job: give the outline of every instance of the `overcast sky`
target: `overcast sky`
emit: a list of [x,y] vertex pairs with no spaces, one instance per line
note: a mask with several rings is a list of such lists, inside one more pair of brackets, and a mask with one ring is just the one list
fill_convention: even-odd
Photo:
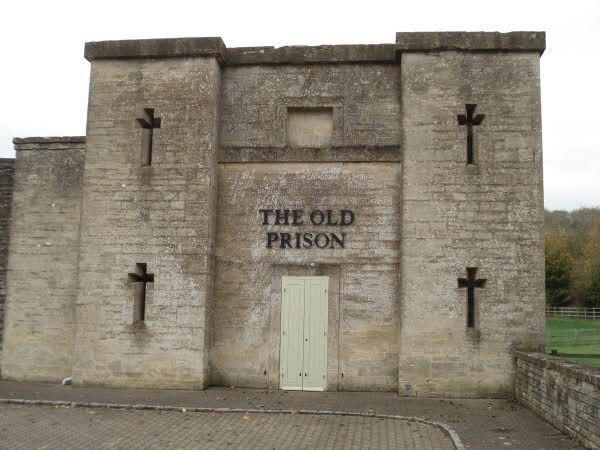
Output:
[[279,0],[269,1],[249,0],[236,2],[223,0],[195,1],[162,0],[158,1],[97,0],[90,2],[3,0],[0,21],[0,48],[2,59],[0,74],[0,157],[13,157],[12,137],[75,135],[85,135],[89,72],[89,64],[82,56],[85,41],[143,38],[205,36],[221,36],[228,46],[349,44],[356,43],[393,43],[396,31],[495,31],[542,30],[547,32],[547,49],[542,58],[542,90],[545,202],[548,209],[572,209],[583,206],[600,206],[600,23],[600,0],[528,0],[430,1],[426,0],[386,1]]

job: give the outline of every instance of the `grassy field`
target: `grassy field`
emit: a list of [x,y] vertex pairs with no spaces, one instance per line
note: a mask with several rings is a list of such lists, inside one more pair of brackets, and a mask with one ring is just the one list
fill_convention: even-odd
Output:
[[[585,320],[554,318],[548,318],[546,321],[546,351],[550,352],[554,350],[558,351],[559,355],[563,355],[570,360],[583,364],[600,367],[600,320]],[[580,355],[598,355],[595,357],[581,357]],[[577,355],[579,356],[567,356],[569,355]]]

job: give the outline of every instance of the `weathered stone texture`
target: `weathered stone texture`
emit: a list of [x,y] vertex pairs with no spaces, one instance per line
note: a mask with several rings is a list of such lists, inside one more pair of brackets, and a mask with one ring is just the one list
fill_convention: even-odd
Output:
[[15,159],[3,158],[0,161],[0,371],[2,366],[2,349],[4,322],[4,317],[6,294],[6,277],[9,251],[8,247],[9,239],[9,230],[14,179],[14,167]]
[[397,52],[455,50],[480,52],[485,51],[535,51],[541,54],[545,49],[545,32],[536,31],[517,31],[508,33],[492,32],[397,32],[395,44],[357,44],[351,45],[287,46],[276,48],[272,46],[227,48],[220,37],[205,37],[127,40],[88,42],[85,46],[85,56],[87,60],[129,58],[159,58],[201,56],[214,56],[225,65],[299,64],[368,63],[397,61]]
[[[208,333],[212,287],[216,164],[220,83],[220,69],[215,57],[169,59],[97,60],[92,65],[88,121],[88,147],[83,188],[79,295],[76,306],[77,315],[76,354],[73,376],[75,383],[177,388],[201,388],[207,384]],[[128,282],[127,274],[133,271],[136,263],[147,263],[148,272],[154,274],[154,281],[147,289],[146,319],[143,325],[132,324],[133,288]],[[161,128],[154,131],[152,166],[141,167],[141,128],[135,123],[144,108],[154,108],[154,116],[161,118]]]
[[289,147],[304,148],[321,148],[329,146],[333,129],[333,125],[332,108],[326,108],[308,109],[302,108],[300,109],[288,109],[287,120],[287,139]]
[[[544,340],[543,204],[539,67],[539,53],[469,53],[448,51],[439,53],[411,53],[402,55],[402,126],[404,137],[401,285],[400,290],[402,308],[399,389],[402,395],[510,395],[514,372],[510,350],[515,346],[537,350]],[[480,335],[468,332],[466,325],[466,291],[457,287],[457,278],[466,276],[466,267],[478,267],[478,278],[488,279],[485,288],[477,290]],[[476,128],[477,165],[466,166],[466,127],[457,125],[457,114],[465,114],[465,103],[477,103],[477,112],[487,115],[482,124]]]
[[[350,160],[358,161],[399,158],[400,134],[399,66],[391,64],[340,64],[336,65],[278,66],[251,66],[227,67],[224,73],[223,90],[223,110],[221,119],[222,161],[305,161],[309,159],[337,161]],[[287,126],[288,108],[333,108],[333,133],[330,145],[312,154],[305,151],[298,153],[289,148],[286,134]]]
[[491,32],[424,32],[420,33],[408,32],[396,32],[396,48],[398,52],[437,52],[445,50],[457,50],[471,52],[479,52],[492,51],[497,52],[518,51],[543,53],[546,45],[545,38],[545,32],[527,32],[518,31],[509,33]]
[[9,257],[7,279],[7,302],[4,350],[2,374],[4,378],[49,381],[55,382],[71,374],[74,326],[73,307],[76,295],[79,221],[80,215],[81,183],[85,145],[85,138],[32,138],[21,140],[15,139],[16,157],[14,196],[10,230]]
[[229,66],[241,65],[284,64],[304,65],[308,64],[355,63],[367,63],[396,62],[396,46],[392,44],[372,44],[370,45],[331,45],[309,46],[261,47],[247,47],[227,49],[225,55],[225,64]]
[[[214,337],[210,361],[212,382],[216,384],[255,387],[279,387],[279,359],[281,275],[329,275],[328,390],[395,390],[397,386],[397,337],[399,306],[397,301],[400,198],[400,165],[396,163],[287,163],[283,164],[221,164],[219,176]],[[266,248],[266,231],[289,232],[346,232],[345,249],[296,249]],[[338,210],[342,208],[354,210],[356,218],[354,224],[344,227],[309,224],[306,215],[315,208]],[[304,209],[304,224],[300,226],[262,225],[261,208]]]
[[535,412],[560,430],[568,434],[590,449],[600,449],[600,369],[569,363],[559,358],[537,353],[515,352],[516,368],[515,396],[518,401]]
[[119,59],[173,57],[187,57],[210,56],[222,61],[225,51],[225,45],[223,41],[220,37],[200,37],[196,38],[178,38],[156,39],[127,40],[90,42],[86,43],[84,57],[90,61],[105,59]]

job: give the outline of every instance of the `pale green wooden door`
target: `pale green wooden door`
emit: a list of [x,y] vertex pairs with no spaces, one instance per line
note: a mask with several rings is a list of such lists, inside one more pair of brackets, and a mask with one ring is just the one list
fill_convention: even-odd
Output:
[[283,277],[282,288],[281,325],[281,344],[280,359],[281,389],[290,390],[302,390],[303,348],[303,325],[305,288],[303,279],[291,277]]
[[328,277],[282,277],[281,333],[281,340],[280,359],[281,389],[290,390],[325,390],[326,386],[327,362],[327,311],[328,297],[327,293]]
[[328,282],[326,277],[312,277],[305,280],[304,326],[303,390],[321,391],[326,389],[327,367],[327,313],[328,309],[327,294],[327,290]]

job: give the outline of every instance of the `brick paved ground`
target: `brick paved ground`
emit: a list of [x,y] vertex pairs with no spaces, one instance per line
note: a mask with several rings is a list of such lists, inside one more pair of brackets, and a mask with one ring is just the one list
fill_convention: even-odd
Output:
[[[382,392],[356,393],[352,392],[293,392],[250,389],[211,388],[204,391],[83,388],[37,383],[25,383],[0,381],[0,398],[19,399],[35,399],[130,404],[167,405],[182,407],[276,409],[302,409],[347,411],[422,417],[426,419],[445,423],[457,431],[462,441],[469,450],[476,449],[496,450],[509,448],[529,450],[560,450],[583,449],[579,445],[529,411],[509,400],[475,399],[428,399],[400,398],[396,393]],[[132,411],[133,415],[142,411]]]
[[133,449],[195,448],[210,449],[234,448],[297,449],[302,448],[337,449],[393,448],[411,450],[445,450],[454,448],[450,439],[439,429],[431,425],[395,419],[343,416],[329,416],[302,414],[236,413],[187,413],[167,411],[126,410],[40,406],[0,405],[0,449],[29,449],[110,448]]

